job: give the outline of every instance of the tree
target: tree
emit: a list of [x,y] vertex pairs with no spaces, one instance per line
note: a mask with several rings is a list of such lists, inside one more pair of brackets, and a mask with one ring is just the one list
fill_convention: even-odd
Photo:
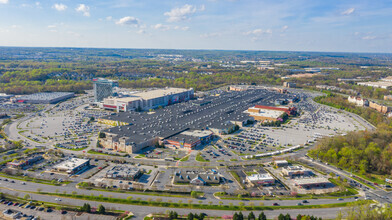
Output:
[[244,220],[244,217],[242,212],[240,211],[238,215],[238,220]]
[[265,214],[263,213],[265,212],[261,212],[258,217],[258,220],[267,220],[267,218]]
[[285,216],[282,214],[281,214],[278,216],[278,220],[286,220]]
[[198,195],[196,191],[191,191],[191,196],[192,198],[196,198]]
[[301,220],[302,219],[302,215],[300,214],[298,214],[296,218],[296,220]]
[[238,214],[235,212],[233,216],[233,220],[238,220]]
[[26,200],[28,200],[32,197],[28,194],[25,194],[23,198]]
[[193,220],[194,218],[194,217],[193,213],[189,213],[187,217],[187,220]]
[[106,212],[105,207],[101,204],[99,204],[97,211],[99,214],[105,214]]
[[82,207],[81,206],[80,211],[90,213],[91,212],[91,208],[90,204],[86,203],[84,203]]
[[248,220],[255,220],[256,219],[254,213],[252,212],[250,212],[248,216]]
[[43,190],[41,188],[37,188],[37,192],[39,193]]

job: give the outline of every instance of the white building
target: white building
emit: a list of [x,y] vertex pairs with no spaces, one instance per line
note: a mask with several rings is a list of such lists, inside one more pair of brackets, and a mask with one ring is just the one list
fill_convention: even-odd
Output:
[[64,161],[58,164],[53,167],[53,170],[59,172],[64,172],[68,174],[74,174],[86,167],[87,167],[90,165],[89,161],[91,160],[87,159],[71,158],[71,159]]
[[360,97],[353,96],[349,96],[348,98],[348,102],[352,103],[358,106],[367,106],[369,105],[369,101],[366,99],[364,99]]
[[102,105],[104,109],[119,111],[140,110],[146,110],[153,109],[157,108],[161,106],[162,107],[176,103],[190,100],[194,94],[194,89],[170,88],[166,88],[164,89],[159,89],[142,92],[134,93],[127,97],[109,97],[104,99]]
[[257,185],[271,185],[275,184],[275,180],[270,174],[266,173],[264,174],[254,174],[250,176],[247,176],[246,179],[251,183]]

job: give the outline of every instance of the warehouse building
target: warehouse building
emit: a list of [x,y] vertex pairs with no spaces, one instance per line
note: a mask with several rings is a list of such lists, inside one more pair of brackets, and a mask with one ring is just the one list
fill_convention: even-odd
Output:
[[44,93],[37,93],[29,95],[26,95],[13,99],[14,102],[21,103],[41,104],[54,104],[68,99],[74,97],[74,93],[70,92],[46,92]]
[[90,160],[88,159],[71,158],[58,164],[53,167],[53,171],[66,173],[69,174],[75,174],[80,171],[90,166]]
[[122,111],[122,112],[139,110],[148,110],[166,106],[176,103],[190,100],[194,94],[194,89],[168,88],[163,89],[159,89],[142,92],[135,93],[131,94],[127,97],[109,97],[104,99],[102,105],[103,108],[109,110],[113,110],[118,112]]

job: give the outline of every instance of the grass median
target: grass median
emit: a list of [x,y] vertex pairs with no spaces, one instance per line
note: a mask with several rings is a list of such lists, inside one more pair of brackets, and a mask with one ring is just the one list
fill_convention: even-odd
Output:
[[113,203],[130,205],[149,206],[161,207],[178,208],[204,209],[215,210],[231,210],[235,211],[242,210],[246,211],[249,210],[265,210],[288,209],[304,209],[325,208],[346,207],[351,206],[355,206],[372,203],[371,201],[365,201],[363,200],[359,201],[338,203],[328,204],[312,205],[292,206],[257,206],[252,203],[247,205],[242,202],[238,205],[228,205],[198,204],[193,204],[194,200],[190,199],[185,202],[187,203],[180,202],[176,203],[170,202],[164,202],[160,199],[155,200],[149,200],[145,201],[140,199],[136,200],[132,198],[127,199],[103,197],[102,195],[96,196],[80,195],[76,195],[56,193],[41,192],[37,194],[55,196],[59,197],[77,199],[91,201]]

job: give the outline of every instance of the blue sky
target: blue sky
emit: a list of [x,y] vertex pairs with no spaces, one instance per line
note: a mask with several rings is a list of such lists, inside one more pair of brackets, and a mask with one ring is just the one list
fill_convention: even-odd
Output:
[[392,52],[392,0],[386,0],[255,0],[197,0],[191,1],[167,0],[5,0],[0,0],[0,46],[85,47],[134,48],[210,49],[309,51],[375,52]]

